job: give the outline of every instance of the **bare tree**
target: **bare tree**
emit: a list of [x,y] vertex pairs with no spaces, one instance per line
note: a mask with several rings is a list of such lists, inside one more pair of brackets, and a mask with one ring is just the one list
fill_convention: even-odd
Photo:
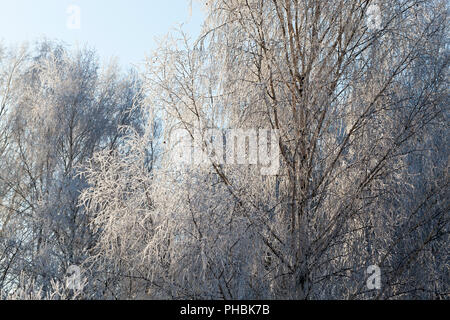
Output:
[[96,239],[95,235],[89,227],[90,218],[83,208],[78,206],[79,192],[87,186],[85,180],[78,175],[80,167],[91,157],[94,151],[113,150],[121,143],[122,134],[119,128],[123,125],[135,125],[137,121],[133,106],[140,103],[139,86],[135,73],[122,77],[116,65],[112,64],[100,72],[94,52],[87,50],[69,52],[63,45],[46,41],[38,43],[34,52],[28,49],[11,54],[10,62],[4,70],[4,90],[1,95],[4,118],[0,118],[3,151],[0,155],[0,186],[1,190],[0,227],[1,236],[0,249],[0,287],[10,292],[16,288],[21,277],[41,287],[43,294],[47,295],[53,281],[63,281],[67,268],[72,265],[80,265],[86,258]]
[[[445,1],[400,1],[395,3],[380,1],[256,1],[220,0],[206,3],[209,15],[203,36],[192,47],[184,34],[179,40],[170,36],[147,65],[147,87],[152,106],[164,114],[164,133],[168,142],[173,130],[184,129],[196,142],[199,147],[207,149],[210,142],[204,134],[210,128],[277,129],[282,162],[277,177],[262,177],[259,170],[225,165],[212,157],[210,167],[185,170],[169,180],[164,202],[147,213],[151,216],[163,209],[165,216],[155,228],[165,228],[164,237],[153,238],[149,246],[138,252],[143,261],[152,261],[148,278],[167,276],[154,284],[153,291],[174,297],[205,298],[250,298],[257,297],[298,299],[321,298],[403,298],[407,297],[442,298],[448,295],[447,274],[448,218],[447,134],[447,10]],[[366,267],[376,264],[381,268],[384,282],[380,291],[370,291],[366,286]],[[381,24],[375,29],[368,28],[369,8],[376,4],[382,13]],[[173,172],[170,151],[162,162],[161,172]],[[117,211],[110,207],[99,214],[108,220]],[[159,269],[153,262],[156,257],[162,260]],[[176,147],[167,142],[167,152]],[[102,171],[93,175],[100,178]]]

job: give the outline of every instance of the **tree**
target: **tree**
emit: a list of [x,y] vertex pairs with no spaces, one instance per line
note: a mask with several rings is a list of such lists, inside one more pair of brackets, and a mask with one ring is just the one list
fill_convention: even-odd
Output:
[[[193,46],[184,34],[180,39],[169,37],[147,64],[146,83],[151,106],[163,116],[164,151],[159,165],[152,173],[151,209],[143,206],[146,191],[140,190],[140,200],[123,199],[127,185],[135,186],[148,178],[146,173],[125,169],[126,179],[115,176],[114,166],[126,168],[127,158],[103,159],[101,169],[88,171],[95,187],[82,195],[99,218],[96,223],[103,231],[98,251],[124,266],[136,265],[134,258],[141,261],[141,269],[127,267],[151,297],[196,298],[277,298],[300,299],[341,298],[442,298],[449,292],[445,248],[448,244],[448,187],[446,138],[448,52],[446,48],[447,14],[445,1],[377,1],[383,16],[379,30],[368,29],[367,20],[373,1],[263,1],[219,0],[207,2],[208,17],[203,35]],[[206,132],[210,129],[271,129],[278,133],[281,167],[276,176],[262,177],[258,168],[224,165],[222,159],[211,157],[209,167],[192,166],[177,172],[172,152],[180,141],[171,138],[171,133],[182,130],[196,142],[196,152],[210,148],[213,140]],[[382,290],[372,292],[366,287],[367,267],[374,264],[382,269]],[[148,227],[128,229],[112,218],[119,214],[123,219]],[[130,247],[130,242],[138,244],[131,257],[118,249]],[[130,139],[129,149],[145,145],[145,140]],[[113,245],[119,252],[105,251]]]
[[54,281],[64,282],[65,273],[69,266],[82,264],[89,255],[89,251],[96,241],[96,235],[89,227],[91,217],[78,204],[79,193],[87,186],[85,180],[79,176],[80,167],[87,162],[95,151],[116,149],[122,142],[121,125],[129,125],[138,128],[140,119],[136,116],[135,107],[140,104],[139,82],[135,73],[131,72],[127,75],[121,75],[117,65],[112,64],[100,71],[94,52],[87,49],[71,52],[61,44],[44,41],[37,44],[34,52],[28,49],[10,53],[10,61],[4,70],[5,88],[1,95],[3,115],[0,119],[2,137],[6,137],[0,157],[1,166],[0,173],[1,206],[0,213],[1,240],[0,245],[0,288],[12,292],[20,283],[21,278],[42,288],[42,295],[48,295]]

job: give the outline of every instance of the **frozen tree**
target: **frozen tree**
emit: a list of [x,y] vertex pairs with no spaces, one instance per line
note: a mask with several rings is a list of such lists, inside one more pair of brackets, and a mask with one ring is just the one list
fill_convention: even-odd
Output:
[[126,125],[137,127],[139,121],[134,108],[140,103],[139,82],[135,73],[123,75],[114,63],[100,70],[94,52],[90,50],[70,51],[60,44],[44,41],[37,44],[35,50],[25,49],[10,53],[1,70],[2,89],[0,96],[2,102],[0,123],[2,142],[0,157],[0,288],[9,291],[16,289],[21,277],[41,288],[44,295],[48,295],[53,280],[63,283],[67,268],[72,265],[81,265],[89,254],[90,248],[95,244],[96,236],[89,228],[90,218],[84,209],[78,205],[79,192],[87,186],[85,180],[79,176],[79,169],[92,155],[95,151],[116,149],[122,142],[121,126]]
[[[149,135],[128,139],[127,156],[100,154],[95,159],[101,164],[91,168],[88,173],[92,188],[82,196],[96,215],[95,225],[102,230],[97,246],[101,257],[124,269],[121,285],[127,285],[133,297],[209,298],[222,299],[255,298],[317,299],[324,298],[437,298],[448,297],[448,124],[448,92],[447,9],[445,1],[321,1],[218,0],[205,3],[208,15],[203,34],[193,46],[185,35],[169,37],[147,62],[146,85],[152,110],[164,119],[159,164],[150,171],[145,168],[146,149]],[[177,147],[172,132],[183,130],[194,140],[200,150],[208,148],[212,140],[206,134],[211,129],[276,129],[282,167],[276,176],[262,176],[257,166],[224,165],[223,160],[212,157],[208,166],[188,166],[177,170],[172,151]],[[382,289],[373,292],[366,287],[368,265],[378,265],[382,271]],[[375,29],[367,27],[371,8],[375,4],[381,9],[381,24]]]

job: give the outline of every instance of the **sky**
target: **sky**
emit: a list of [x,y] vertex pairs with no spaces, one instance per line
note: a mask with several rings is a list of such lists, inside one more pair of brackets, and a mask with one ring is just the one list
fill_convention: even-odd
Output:
[[204,16],[199,3],[193,0],[192,16],[189,9],[190,0],[0,0],[0,41],[7,45],[16,45],[26,42],[31,43],[43,38],[62,40],[70,46],[79,47],[87,46],[96,49],[102,61],[107,61],[113,57],[117,57],[121,65],[125,66],[142,62],[146,54],[150,54],[156,47],[155,37],[161,37],[179,24],[183,24],[183,28],[193,39],[199,35]]

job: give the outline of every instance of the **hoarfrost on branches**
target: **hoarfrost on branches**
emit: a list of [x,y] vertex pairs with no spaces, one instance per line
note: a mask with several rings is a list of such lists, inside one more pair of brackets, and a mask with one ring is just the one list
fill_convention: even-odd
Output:
[[[446,1],[376,1],[383,15],[378,29],[368,28],[366,18],[373,1],[337,0],[329,1],[209,0],[203,2],[207,15],[202,34],[194,43],[182,32],[168,35],[146,61],[144,72],[124,75],[113,66],[101,70],[90,50],[71,52],[58,43],[42,42],[33,52],[26,48],[15,51],[0,50],[0,286],[8,297],[26,297],[32,294],[19,288],[35,286],[34,296],[103,299],[447,299],[449,291],[448,240],[449,219],[448,156],[448,13]],[[267,129],[276,132],[281,166],[276,175],[261,176],[260,165],[233,165],[210,154],[209,162],[179,164],[176,132],[184,131],[198,152],[209,150],[214,139],[204,133],[211,131]],[[69,265],[81,265],[87,280],[81,293],[70,292],[61,296],[59,286]],[[374,265],[381,269],[381,288],[372,291],[366,285],[368,267]],[[250,145],[241,149],[249,157]]]

